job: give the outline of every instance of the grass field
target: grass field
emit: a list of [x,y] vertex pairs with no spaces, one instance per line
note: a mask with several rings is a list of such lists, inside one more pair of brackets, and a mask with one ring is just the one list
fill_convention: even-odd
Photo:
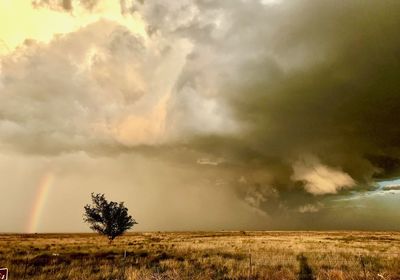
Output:
[[199,279],[400,279],[400,232],[186,232],[178,233],[154,232],[152,233],[134,233],[118,238],[110,245],[104,237],[92,234],[36,234],[28,235],[6,234],[0,235],[0,266],[9,268],[9,280],[34,279]]

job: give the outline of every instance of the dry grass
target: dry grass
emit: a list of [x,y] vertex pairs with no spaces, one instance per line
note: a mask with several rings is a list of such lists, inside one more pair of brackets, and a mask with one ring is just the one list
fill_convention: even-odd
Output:
[[[9,268],[11,280],[34,279],[34,280],[55,279],[187,279],[288,279],[322,279],[400,279],[400,233],[396,232],[201,232],[163,233],[136,233],[117,238],[111,246],[104,237],[90,234],[0,235],[0,266]],[[311,269],[313,274],[299,278],[299,271],[309,271]]]

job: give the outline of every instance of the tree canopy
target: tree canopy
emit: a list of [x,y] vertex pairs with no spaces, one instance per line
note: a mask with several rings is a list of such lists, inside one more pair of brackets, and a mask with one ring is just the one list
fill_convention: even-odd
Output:
[[118,203],[112,201],[108,202],[106,199],[104,194],[96,194],[92,193],[91,196],[92,201],[92,205],[87,204],[84,208],[85,211],[84,216],[84,221],[89,224],[92,230],[104,235],[112,242],[116,237],[121,235],[128,230],[138,223],[128,213],[128,209],[125,207],[123,202]]

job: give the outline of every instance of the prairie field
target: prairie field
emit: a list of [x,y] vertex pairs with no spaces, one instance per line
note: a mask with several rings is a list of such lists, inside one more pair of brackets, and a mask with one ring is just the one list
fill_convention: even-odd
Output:
[[287,279],[400,279],[400,232],[311,232],[245,231],[237,232],[223,231],[221,232],[153,232],[131,233],[118,238],[110,245],[105,237],[93,234],[0,234],[0,266],[9,268],[9,280],[79,279],[130,280],[139,279]]

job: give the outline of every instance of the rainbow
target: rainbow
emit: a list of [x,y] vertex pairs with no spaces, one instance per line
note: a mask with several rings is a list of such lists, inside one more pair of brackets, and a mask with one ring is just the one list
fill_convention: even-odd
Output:
[[51,172],[46,172],[42,177],[39,182],[35,196],[35,199],[31,209],[27,225],[26,231],[29,233],[33,233],[37,232],[39,223],[42,215],[43,211],[50,189],[53,184],[54,180],[54,174]]

